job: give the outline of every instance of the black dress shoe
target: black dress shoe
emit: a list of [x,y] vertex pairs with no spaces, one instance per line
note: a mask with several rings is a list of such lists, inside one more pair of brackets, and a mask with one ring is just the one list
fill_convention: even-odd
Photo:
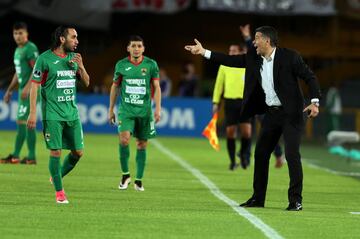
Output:
[[264,202],[260,202],[255,200],[255,199],[250,198],[249,200],[244,203],[243,203],[238,206],[243,207],[264,207]]
[[302,204],[299,202],[291,202],[293,203],[289,203],[288,208],[287,206],[286,210],[291,211],[298,211],[302,210]]

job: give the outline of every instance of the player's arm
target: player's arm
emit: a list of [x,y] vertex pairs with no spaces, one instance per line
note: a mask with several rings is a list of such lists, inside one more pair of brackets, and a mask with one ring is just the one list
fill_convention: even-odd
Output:
[[[23,89],[21,96],[22,99],[26,99],[28,98],[31,86],[32,73],[30,77],[30,78],[27,82],[27,83]],[[35,63],[35,59],[33,59],[28,62],[28,63],[32,70],[34,67]]]
[[27,127],[30,129],[34,129],[36,126],[36,110],[37,94],[40,83],[38,82],[33,81],[31,82],[30,97],[30,107],[29,116],[27,122]]
[[5,93],[3,98],[6,103],[9,103],[10,101],[13,90],[14,90],[18,83],[18,78],[16,73],[14,73],[13,77],[10,84]]
[[115,116],[114,109],[117,97],[117,93],[118,91],[119,85],[114,82],[111,87],[110,92],[109,106],[109,110],[108,119],[110,124],[115,124]]
[[74,57],[70,60],[73,62],[77,62],[79,69],[78,67],[78,72],[77,72],[79,76],[81,82],[83,82],[86,87],[88,87],[90,83],[90,78],[84,66],[81,54],[80,53],[76,53]]
[[161,117],[161,90],[159,81],[158,79],[156,80],[152,80],[152,82],[155,92],[154,92],[155,110],[154,114],[155,120],[156,123],[160,121]]

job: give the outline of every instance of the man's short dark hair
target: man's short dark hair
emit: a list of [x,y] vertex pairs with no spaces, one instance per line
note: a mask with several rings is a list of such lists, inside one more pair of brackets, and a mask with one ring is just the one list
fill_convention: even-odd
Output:
[[68,29],[73,28],[75,27],[65,26],[60,26],[56,28],[52,35],[52,39],[51,50],[55,50],[57,48],[61,45],[60,37],[66,37],[68,34]]
[[143,44],[144,46],[144,42],[143,38],[138,35],[133,35],[129,36],[128,44],[129,46],[131,42],[134,41],[141,41]]
[[26,23],[24,22],[15,22],[13,26],[13,30],[18,30],[23,29],[27,30],[28,28]]
[[276,47],[278,44],[278,34],[275,28],[270,26],[261,26],[255,30],[255,32],[259,32],[263,34],[262,35],[269,38],[270,40],[270,44],[272,47]]

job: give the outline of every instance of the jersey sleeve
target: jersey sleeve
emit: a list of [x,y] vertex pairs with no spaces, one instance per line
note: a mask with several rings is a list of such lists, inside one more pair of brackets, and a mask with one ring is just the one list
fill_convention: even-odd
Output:
[[156,62],[154,60],[153,63],[151,75],[151,79],[154,80],[159,80],[160,76],[159,78],[159,68]]
[[42,81],[44,77],[44,75],[46,75],[48,70],[46,66],[46,64],[43,57],[39,56],[41,57],[37,58],[33,71],[32,78],[32,82],[38,83],[42,83]]
[[224,67],[221,65],[219,68],[215,84],[213,94],[213,103],[218,104],[220,101],[221,97],[223,93],[224,85],[224,81],[225,77],[224,72]]
[[31,45],[28,49],[26,53],[26,58],[28,62],[33,61],[35,62],[37,58],[39,55],[38,49],[35,45]]
[[120,85],[120,84],[122,80],[122,76],[120,70],[121,69],[119,65],[121,64],[119,63],[118,62],[115,66],[113,79],[113,83],[116,85]]

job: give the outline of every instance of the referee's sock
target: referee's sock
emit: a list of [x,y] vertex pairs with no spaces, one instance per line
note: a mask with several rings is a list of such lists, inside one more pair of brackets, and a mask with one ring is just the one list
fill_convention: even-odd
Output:
[[235,164],[235,152],[236,148],[235,139],[233,138],[227,138],[227,149],[230,160],[232,164]]
[[251,148],[251,138],[246,138],[242,137],[241,140],[241,148],[240,153],[241,157],[243,157],[246,161],[250,162]]

